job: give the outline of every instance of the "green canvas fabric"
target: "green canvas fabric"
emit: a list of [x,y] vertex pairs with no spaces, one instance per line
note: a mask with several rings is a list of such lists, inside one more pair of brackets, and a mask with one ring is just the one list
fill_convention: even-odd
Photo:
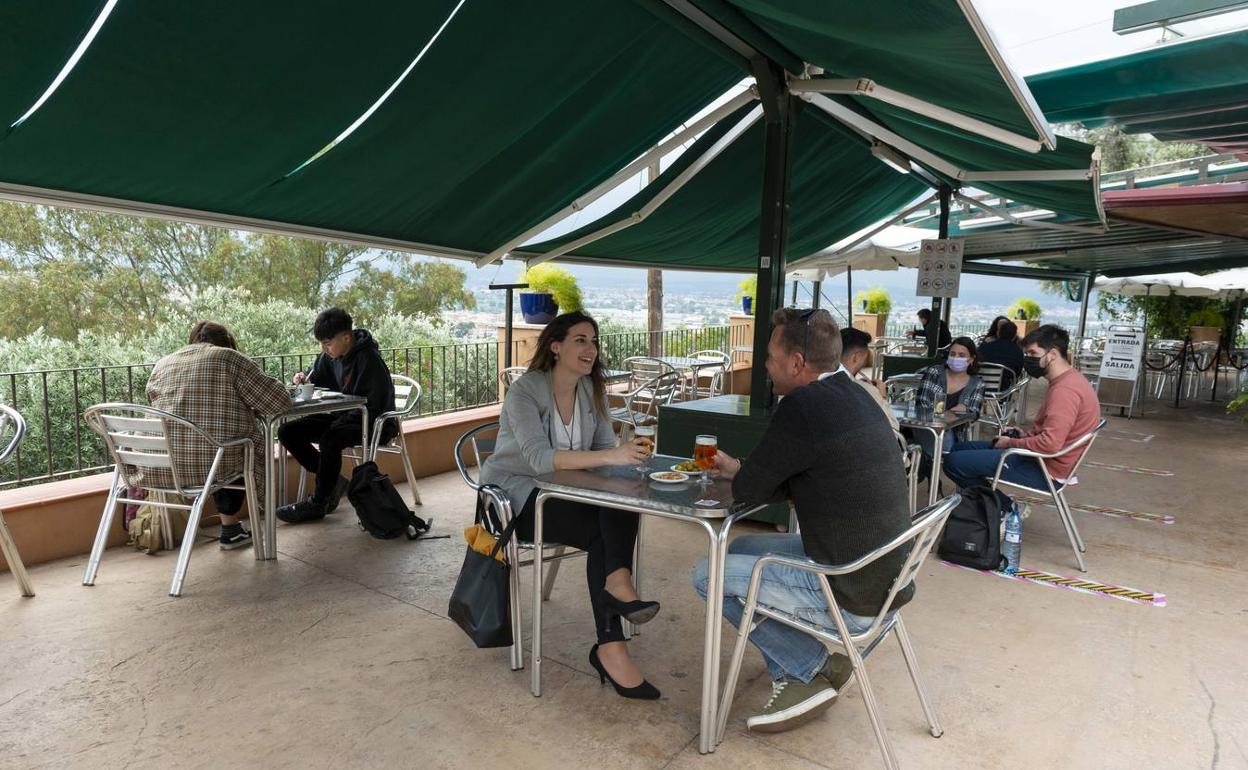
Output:
[[86,33],[100,10],[101,0],[57,0],[54,14],[45,0],[6,0],[0,3],[0,122],[0,137],[39,98]]
[[[643,222],[577,249],[569,258],[611,259],[646,264],[749,270],[756,270],[763,171],[762,158],[763,126],[761,119]],[[890,215],[923,193],[926,187],[913,176],[899,174],[874,158],[864,143],[835,126],[828,117],[808,107],[801,112],[795,131],[790,200],[788,260],[811,254]],[[562,237],[523,248],[525,255],[544,253],[626,217],[649,201],[753,107],[749,104],[701,136],[672,166],[611,214]]]
[[1122,56],[1035,75],[1026,80],[1048,118],[1055,122],[1080,122],[1090,127],[1116,123],[1129,133],[1150,133],[1165,139],[1212,143],[1241,141],[1248,128],[1248,29],[1172,44]]
[[[478,252],[491,250],[559,209],[650,147],[742,77],[739,68],[637,4],[612,0],[578,2],[469,0],[401,86],[354,134],[296,174],[285,176],[336,137],[388,88],[454,8],[453,0],[398,3],[367,0],[349,4],[324,0],[291,5],[227,1],[212,3],[120,3],[70,77],[29,121],[0,140],[0,181],[323,228]],[[64,50],[14,77],[0,77],[0,119],[10,123],[56,75]],[[18,21],[6,59],[22,62],[44,50],[51,32],[29,37],[25,31],[59,27],[36,24],[34,10]],[[96,9],[71,20],[46,3],[43,13],[73,27],[71,51]]]

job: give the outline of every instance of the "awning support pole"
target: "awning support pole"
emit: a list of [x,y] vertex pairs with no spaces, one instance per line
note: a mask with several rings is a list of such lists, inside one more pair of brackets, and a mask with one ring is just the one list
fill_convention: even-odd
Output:
[[821,302],[821,288],[822,280],[817,280],[813,282],[812,295],[813,295],[812,302],[812,307],[816,309],[820,308]]
[[1089,273],[1081,280],[1081,302],[1080,315],[1077,333],[1077,337],[1081,339],[1086,335],[1086,324],[1089,306],[1090,294],[1095,276],[1095,273]]
[[[939,331],[942,318],[942,297],[933,297],[931,303],[931,311],[926,331],[927,353],[928,358],[935,357],[940,337]],[[942,183],[939,188],[939,204],[940,208],[938,238],[943,239],[948,239],[951,202],[953,191],[947,184]]]
[[847,317],[852,328],[854,308],[853,310],[852,268],[847,266],[846,270],[847,286]]
[[799,101],[786,91],[783,71],[774,64],[757,62],[754,69],[764,109],[764,171],[762,188],[759,244],[757,270],[757,307],[755,313],[750,407],[763,410],[772,404],[772,393],[764,364],[771,332],[771,313],[783,304],[783,291],[788,234],[789,186],[792,162],[792,146]]

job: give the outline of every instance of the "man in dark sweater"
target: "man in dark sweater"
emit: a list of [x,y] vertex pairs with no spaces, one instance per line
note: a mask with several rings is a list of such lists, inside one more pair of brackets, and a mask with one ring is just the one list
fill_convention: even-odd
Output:
[[[308,371],[297,373],[292,380],[298,385],[308,381],[324,389],[367,398],[369,428],[379,415],[395,409],[395,389],[388,369],[375,341],[367,330],[353,328],[351,316],[342,308],[331,308],[318,314],[312,332],[320,343],[322,351]],[[343,449],[360,444],[362,432],[359,412],[353,411],[312,415],[283,424],[278,431],[279,440],[302,467],[316,476],[315,489],[309,498],[277,509],[277,517],[288,523],[298,523],[323,517],[336,508],[348,485],[347,479],[341,476]],[[398,430],[393,421],[387,421],[380,439],[381,444],[388,442]]]
[[[794,505],[802,534],[744,535],[731,543],[725,567],[724,616],[739,626],[753,565],[763,553],[782,553],[830,564],[848,563],[892,539],[910,525],[907,487],[898,445],[880,408],[840,364],[841,337],[828,312],[781,309],[775,313],[766,364],[776,394],[785,396],[775,410],[768,429],[748,459],[742,462],[721,452],[715,460],[721,477],[732,479],[735,500],[753,504],[788,497]],[[746,721],[750,730],[776,732],[796,726],[830,706],[853,671],[846,655],[831,655],[817,638],[767,619],[749,637],[762,653],[773,680],[773,695],[764,708]],[[850,632],[864,631],[882,607],[905,556],[896,551],[853,574],[826,578]],[[820,583],[823,577],[774,565],[766,569],[759,601],[835,631]],[[706,561],[695,569],[694,586],[705,598],[708,584]],[[913,586],[906,586],[893,601],[893,610],[913,596]]]

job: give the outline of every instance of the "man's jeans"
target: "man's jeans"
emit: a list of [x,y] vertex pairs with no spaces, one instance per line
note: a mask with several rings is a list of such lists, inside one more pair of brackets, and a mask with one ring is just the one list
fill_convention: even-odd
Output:
[[[990,482],[1004,449],[992,449],[990,441],[967,441],[955,443],[950,452],[943,457],[943,471],[960,489]],[[1037,458],[1013,456],[1006,461],[1001,476],[1002,480],[1042,490],[1048,489],[1044,475]],[[1055,480],[1055,486],[1060,489],[1062,484]]]
[[[750,635],[750,640],[761,652],[773,680],[789,677],[807,683],[820,671],[827,657],[827,650],[821,641],[803,632],[768,619],[762,622]],[[739,537],[730,544],[725,567],[723,615],[738,629],[744,612],[744,603],[754,565],[760,556],[771,553],[807,558],[799,534],[764,534]],[[779,565],[770,565],[764,569],[758,597],[759,603],[836,633],[835,625],[827,612],[827,604],[818,582],[825,577]],[[693,571],[693,582],[696,590],[705,600],[708,586],[708,563],[704,558]],[[841,613],[851,633],[859,633],[871,625],[873,618],[857,616],[842,609]]]

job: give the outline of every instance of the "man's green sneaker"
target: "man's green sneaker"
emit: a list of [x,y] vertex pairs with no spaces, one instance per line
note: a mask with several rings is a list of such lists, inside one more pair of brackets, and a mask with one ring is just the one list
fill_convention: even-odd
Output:
[[852,664],[848,656],[840,653],[831,653],[818,675],[827,679],[839,693],[844,690],[844,686],[853,674]]
[[793,728],[809,720],[832,705],[837,695],[837,690],[827,678],[819,674],[808,683],[803,683],[799,680],[786,677],[772,682],[772,695],[761,712],[747,719],[748,730],[759,732],[782,732]]

